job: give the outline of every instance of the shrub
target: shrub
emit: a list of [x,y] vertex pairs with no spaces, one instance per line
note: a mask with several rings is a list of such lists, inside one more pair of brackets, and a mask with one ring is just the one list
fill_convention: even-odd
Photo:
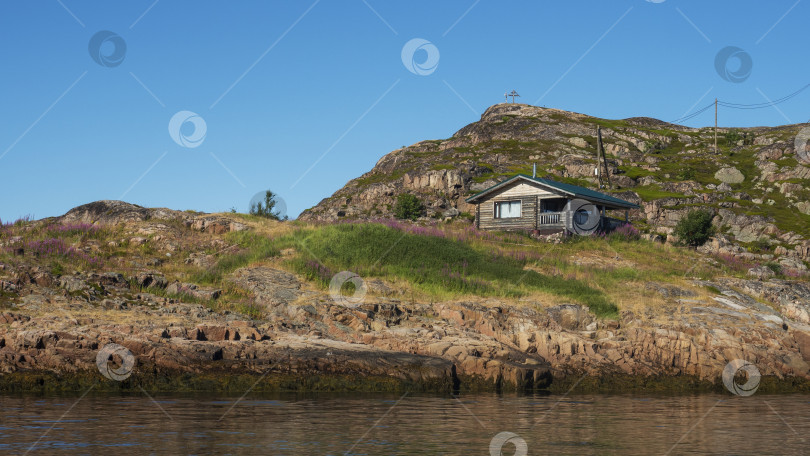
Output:
[[710,210],[692,210],[684,217],[679,221],[674,230],[674,234],[678,237],[680,244],[696,247],[704,244],[715,232],[712,222],[714,215]]
[[696,176],[696,173],[694,169],[686,167],[681,170],[676,176],[678,180],[683,180],[681,181],[690,180],[694,180]]
[[458,217],[459,219],[464,220],[471,222],[475,222],[475,215],[467,212],[461,212]]
[[734,146],[743,138],[737,130],[731,130],[727,132],[726,131],[725,136],[726,144],[730,146]]
[[749,251],[753,253],[763,253],[767,252],[771,250],[771,245],[766,238],[759,238],[751,243],[749,247]]
[[423,214],[425,208],[419,199],[415,196],[409,193],[405,193],[398,196],[394,209],[395,216],[399,219],[406,219],[415,220]]
[[776,275],[779,276],[783,274],[783,268],[781,264],[774,262],[769,262],[764,265]]

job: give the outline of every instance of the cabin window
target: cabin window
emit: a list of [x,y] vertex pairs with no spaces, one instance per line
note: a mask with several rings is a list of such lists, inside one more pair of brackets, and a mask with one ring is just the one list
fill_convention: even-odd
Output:
[[494,218],[498,219],[505,218],[521,218],[521,201],[512,201],[494,202]]

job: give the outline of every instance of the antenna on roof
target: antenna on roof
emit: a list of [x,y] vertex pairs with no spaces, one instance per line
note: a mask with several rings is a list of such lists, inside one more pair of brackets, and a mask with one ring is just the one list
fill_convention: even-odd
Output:
[[515,97],[520,97],[520,96],[514,89],[512,92],[507,95],[512,97],[512,103],[515,103]]

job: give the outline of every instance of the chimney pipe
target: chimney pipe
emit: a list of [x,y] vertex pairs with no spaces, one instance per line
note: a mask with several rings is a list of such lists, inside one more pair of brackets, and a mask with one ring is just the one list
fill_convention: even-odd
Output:
[[533,166],[533,173],[532,178],[536,178],[536,163],[534,163]]

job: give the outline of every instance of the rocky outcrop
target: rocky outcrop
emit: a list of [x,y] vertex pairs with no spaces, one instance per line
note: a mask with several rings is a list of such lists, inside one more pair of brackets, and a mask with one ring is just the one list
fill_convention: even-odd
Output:
[[133,204],[121,201],[109,200],[102,200],[76,207],[67,212],[66,214],[56,219],[59,222],[64,223],[75,222],[109,224],[125,222],[144,221],[152,219],[172,219],[184,216],[183,212],[162,208],[146,208]]
[[287,272],[268,267],[254,267],[240,268],[233,273],[229,280],[243,289],[250,291],[258,304],[269,306],[292,303],[306,293],[301,288],[301,283],[296,276]]
[[206,215],[192,218],[186,221],[186,225],[198,231],[208,232],[214,234],[221,234],[234,231],[243,231],[247,229],[247,225],[225,217],[214,215]]
[[[793,386],[810,378],[810,288],[805,282],[776,280],[768,272],[780,267],[797,269],[804,266],[797,251],[784,250],[774,263],[754,270],[752,279],[717,279],[712,282],[676,283],[642,282],[643,292],[661,297],[656,306],[626,309],[613,319],[597,319],[587,307],[563,302],[552,305],[528,299],[466,297],[456,301],[425,302],[404,293],[400,287],[377,278],[367,280],[368,296],[356,305],[344,306],[323,289],[285,269],[290,249],[216,276],[214,267],[227,255],[243,255],[244,246],[228,244],[230,228],[245,219],[226,215],[184,214],[173,220],[146,219],[120,223],[103,242],[91,236],[73,247],[87,253],[104,246],[110,249],[109,265],[88,271],[68,270],[33,255],[8,257],[13,261],[0,264],[0,388],[50,388],[74,386],[76,379],[103,380],[96,363],[99,351],[112,342],[128,349],[135,360],[129,384],[104,383],[109,388],[163,387],[224,389],[249,386],[260,379],[260,389],[331,389],[396,389],[446,391],[538,389],[568,384],[585,375],[600,379],[631,378],[643,385],[654,379],[688,378],[713,383],[728,362],[738,358],[754,362],[763,374]],[[755,236],[772,236],[767,218],[744,217],[722,208],[718,213],[718,223],[739,225]],[[753,255],[732,242],[730,235],[718,234],[704,249],[745,257]],[[583,257],[574,262],[613,268],[618,257],[590,263]],[[644,206],[664,225],[666,206]],[[166,265],[147,256],[151,251],[174,260]],[[452,173],[436,173],[444,183],[453,182]],[[130,241],[137,233],[146,240],[139,246]],[[19,231],[42,226],[35,222]],[[4,243],[17,233],[3,234]]]
[[[99,314],[92,305],[68,297],[32,295],[24,303],[0,315],[0,370],[7,374],[23,372],[94,373],[97,350],[112,342],[130,349],[137,362],[132,374],[138,382],[161,382],[160,378],[182,375],[268,375],[268,381],[286,375],[354,378],[355,387],[370,379],[388,379],[401,386],[448,390],[545,388],[557,381],[584,374],[597,377],[627,375],[635,377],[686,376],[714,382],[728,362],[738,358],[752,361],[765,377],[810,379],[810,286],[782,281],[763,282],[734,279],[696,285],[713,287],[721,292],[708,301],[697,300],[693,291],[650,285],[675,305],[673,312],[651,318],[625,311],[618,320],[597,320],[583,306],[514,306],[492,301],[424,304],[406,303],[397,299],[375,298],[355,308],[343,307],[318,294],[294,303],[286,293],[297,288],[292,278],[281,272],[263,268],[241,270],[237,280],[252,283],[256,302],[269,310],[267,318],[255,321],[234,313],[222,315],[196,304],[159,303],[162,298],[141,292],[135,300],[113,298],[106,314]],[[772,303],[774,307],[761,304],[760,300]]]
[[462,128],[446,140],[424,141],[394,151],[382,157],[373,169],[348,183],[334,194],[300,215],[303,220],[371,219],[392,216],[398,195],[411,192],[423,201],[426,217],[442,219],[474,215],[475,207],[466,203],[466,198],[517,172],[530,173],[534,163],[542,176],[595,188],[596,144],[596,126],[601,125],[608,166],[615,195],[643,205],[642,210],[630,211],[631,221],[640,221],[657,234],[667,234],[685,214],[697,207],[706,208],[719,215],[716,227],[727,230],[730,242],[744,249],[753,242],[768,241],[803,261],[810,261],[801,246],[810,236],[809,232],[797,232],[795,227],[810,224],[810,164],[797,158],[793,139],[803,125],[789,125],[772,128],[724,129],[716,153],[713,132],[680,126],[646,118],[606,120],[570,112],[512,103],[492,106],[483,113],[480,120]]

